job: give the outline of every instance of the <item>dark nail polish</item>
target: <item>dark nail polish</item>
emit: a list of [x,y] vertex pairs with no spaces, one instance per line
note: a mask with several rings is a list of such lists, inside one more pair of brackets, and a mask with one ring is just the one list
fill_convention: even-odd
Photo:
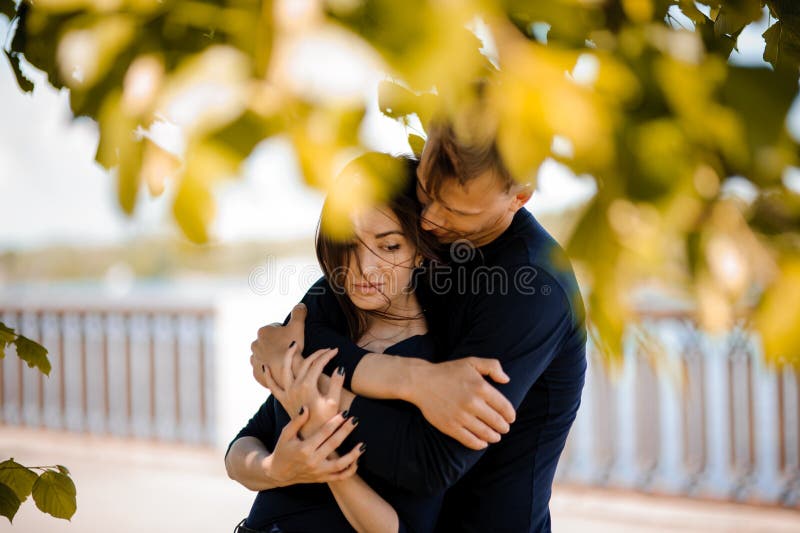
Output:
[[347,410],[346,410],[342,412],[342,415],[344,419],[347,419],[349,415],[349,411]]
[[293,347],[296,343],[297,342],[293,340],[290,344],[289,347],[289,348]]
[[300,408],[298,414],[301,415],[304,413],[304,406],[300,406],[302,407]]
[[339,375],[344,376],[345,374],[345,369],[343,366],[339,366],[341,367],[338,367],[337,372]]
[[359,418],[357,417],[353,417],[351,420],[351,421],[353,425],[357,425],[359,421]]
[[366,450],[366,443],[362,443],[360,447],[359,448],[360,451],[363,452]]

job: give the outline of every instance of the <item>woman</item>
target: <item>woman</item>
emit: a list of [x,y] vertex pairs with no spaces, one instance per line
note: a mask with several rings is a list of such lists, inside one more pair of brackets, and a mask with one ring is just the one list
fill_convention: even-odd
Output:
[[[334,452],[358,422],[337,411],[344,375],[337,371],[329,381],[319,381],[322,369],[335,356],[336,350],[320,350],[307,358],[298,369],[284,364],[283,389],[266,373],[266,379],[272,395],[233,442],[243,437],[259,438],[272,453],[261,461],[274,483],[260,491],[247,518],[239,527],[240,531],[428,531],[433,530],[442,496],[416,496],[392,486],[366,472],[355,474],[358,457],[365,451],[364,445],[357,445],[339,458]],[[433,257],[434,242],[419,228],[417,203],[413,193],[396,194],[386,203],[352,217],[353,238],[345,242],[334,240],[318,229],[316,242],[317,256],[328,284],[334,289],[347,321],[349,335],[361,346],[375,353],[390,350],[393,355],[433,356],[434,344],[413,289],[415,271],[426,257]],[[410,191],[415,181],[415,162],[403,161]],[[302,483],[283,487],[282,480],[297,479],[297,472],[302,472]],[[325,227],[328,205],[323,210],[320,227]],[[290,347],[286,359],[290,361],[296,347]]]

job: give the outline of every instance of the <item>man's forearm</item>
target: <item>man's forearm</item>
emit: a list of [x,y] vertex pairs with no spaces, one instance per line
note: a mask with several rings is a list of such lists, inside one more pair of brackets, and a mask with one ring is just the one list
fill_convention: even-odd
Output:
[[356,368],[351,381],[352,391],[361,396],[376,399],[391,399],[402,400],[414,403],[415,393],[414,385],[416,381],[415,377],[423,373],[433,363],[417,358],[395,356],[384,354],[371,353],[364,356]]
[[229,477],[251,490],[256,491],[266,490],[282,486],[284,485],[268,475],[271,462],[271,454],[259,439],[245,436],[240,438],[233,443],[225,458],[225,466]]

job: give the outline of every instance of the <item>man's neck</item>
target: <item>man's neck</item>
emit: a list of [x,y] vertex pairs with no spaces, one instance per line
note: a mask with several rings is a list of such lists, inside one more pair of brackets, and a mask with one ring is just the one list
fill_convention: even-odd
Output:
[[475,247],[482,247],[489,244],[501,236],[509,228],[513,221],[516,211],[514,212],[509,212],[502,217],[484,232],[470,239]]

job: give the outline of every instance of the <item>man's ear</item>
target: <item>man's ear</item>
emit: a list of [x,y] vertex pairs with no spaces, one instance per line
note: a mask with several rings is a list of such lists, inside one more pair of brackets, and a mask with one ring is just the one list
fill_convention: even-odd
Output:
[[525,205],[529,201],[533,193],[533,189],[530,185],[526,184],[525,185],[519,186],[515,192],[513,190],[514,196],[511,206],[512,210],[516,211]]

